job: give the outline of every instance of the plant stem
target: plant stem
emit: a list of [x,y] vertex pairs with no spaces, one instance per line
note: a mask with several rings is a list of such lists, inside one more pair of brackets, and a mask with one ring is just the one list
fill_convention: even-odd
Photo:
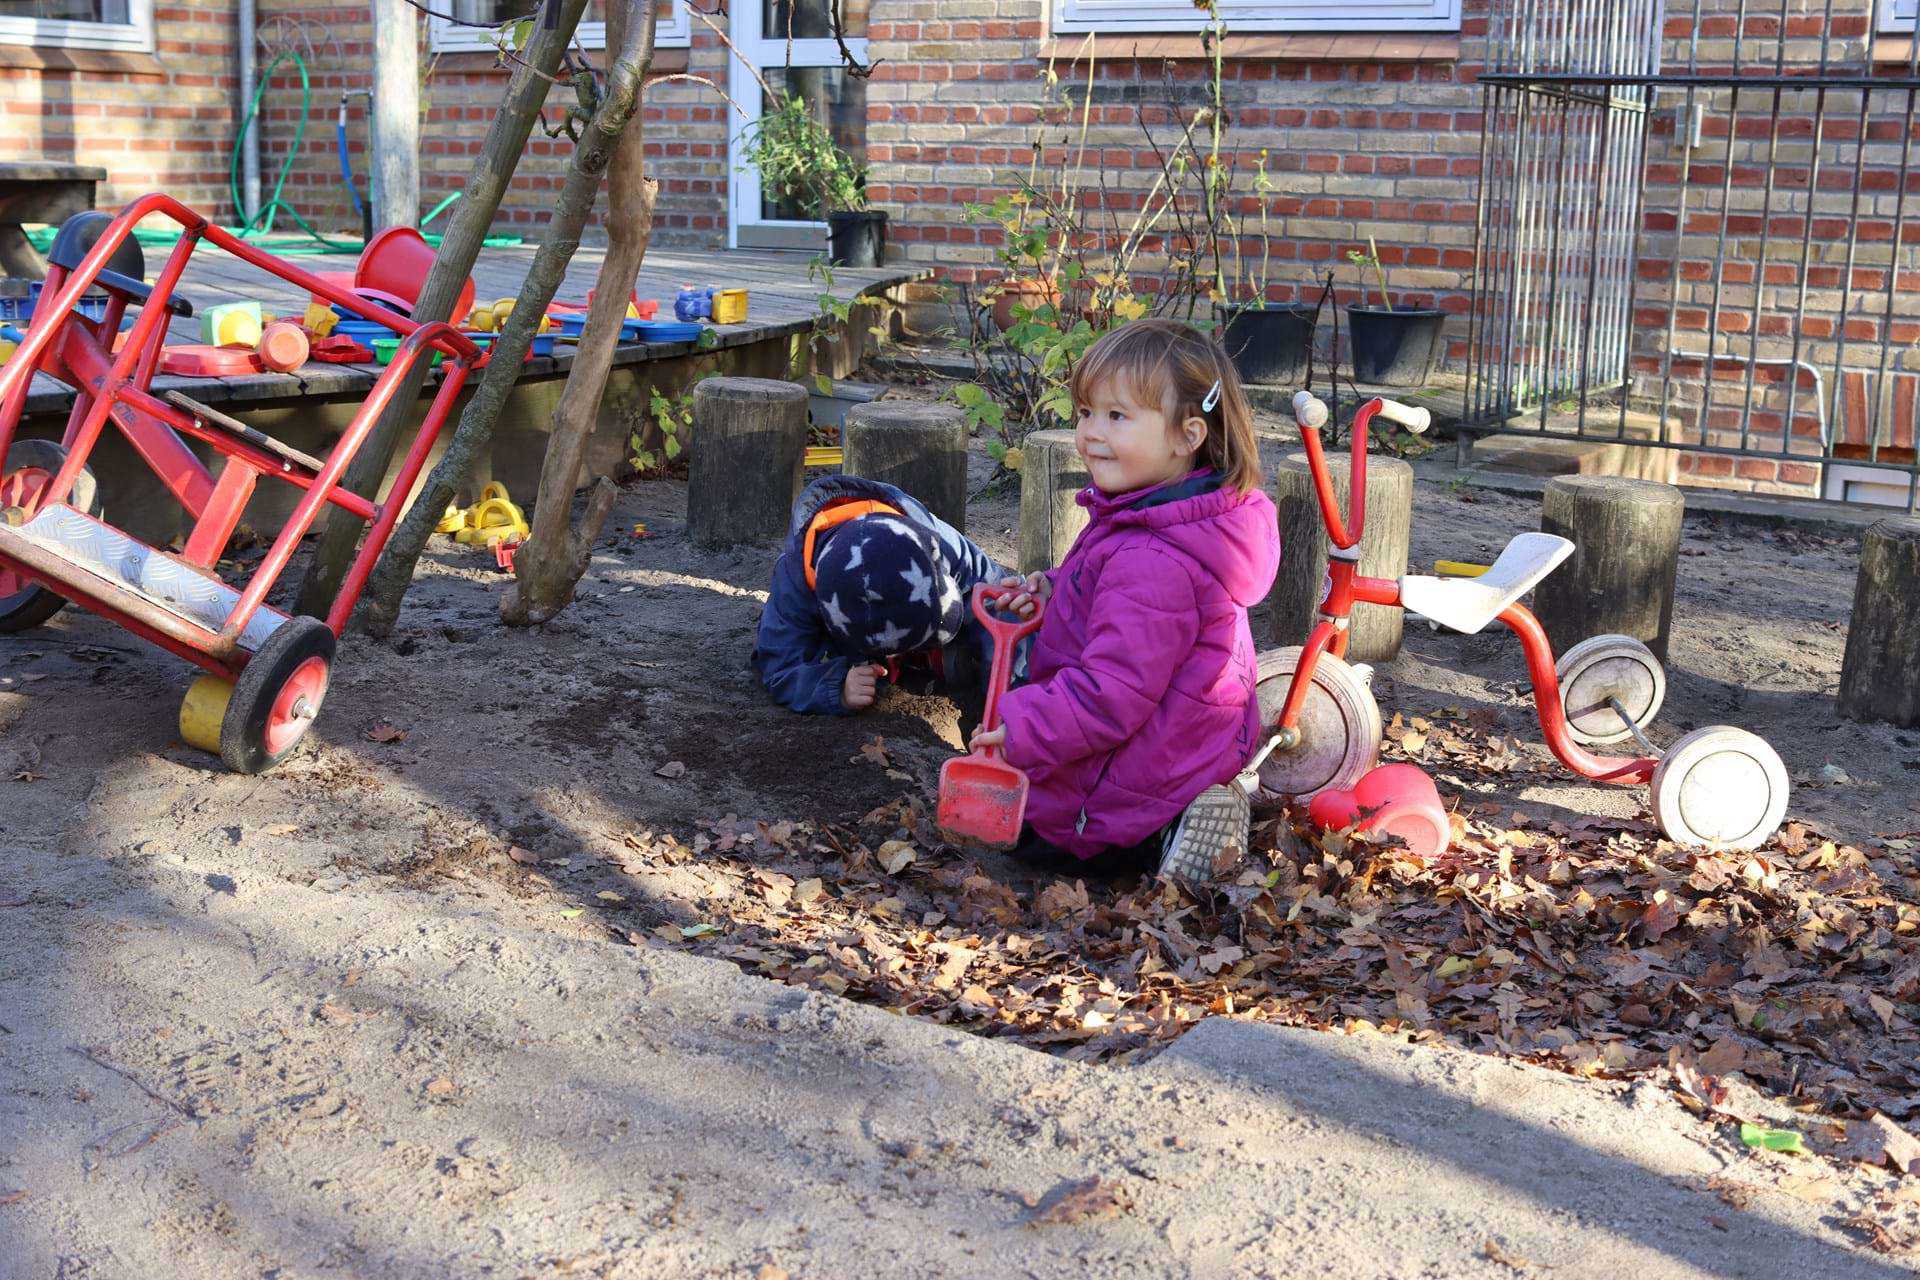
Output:
[[1383,307],[1389,314],[1393,311],[1387,292],[1385,279],[1374,238],[1371,234],[1368,239],[1370,260],[1374,269]]

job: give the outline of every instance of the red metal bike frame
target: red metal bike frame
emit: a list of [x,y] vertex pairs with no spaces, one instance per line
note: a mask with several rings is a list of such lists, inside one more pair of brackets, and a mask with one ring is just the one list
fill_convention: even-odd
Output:
[[[340,633],[471,371],[486,362],[486,353],[446,323],[422,323],[394,313],[231,235],[165,194],[153,193],[133,201],[111,223],[75,269],[51,268],[24,342],[0,374],[0,458],[10,448],[34,372],[47,372],[78,392],[64,437],[69,456],[42,496],[42,505],[65,500],[109,418],[197,521],[184,560],[203,563],[218,554],[239,518],[253,479],[241,474],[216,479],[180,437],[198,438],[253,476],[272,475],[305,491],[221,628],[201,644],[198,628],[183,623],[177,632],[159,630],[102,599],[81,602],[169,650],[228,676],[245,663],[238,641],[324,505],[331,504],[373,524],[327,620]],[[149,391],[168,323],[167,303],[200,239],[351,312],[391,327],[404,338],[392,360],[316,475],[234,436],[207,426]],[[419,357],[437,350],[450,359],[441,385],[383,504],[338,488],[342,475]],[[74,312],[82,294],[141,219],[156,214],[170,217],[183,229],[121,349],[112,349],[126,302],[113,295],[100,323]]]
[[[1324,522],[1334,549],[1328,564],[1328,586],[1320,617],[1305,643],[1281,711],[1279,728],[1296,727],[1320,657],[1328,651],[1343,659],[1348,645],[1350,615],[1355,602],[1402,608],[1399,582],[1358,575],[1356,547],[1364,531],[1366,448],[1370,424],[1380,404],[1371,399],[1354,415],[1349,500],[1352,524],[1342,521],[1317,428],[1302,427],[1302,436]],[[1538,717],[1546,742],[1557,758],[1572,771],[1595,780],[1628,784],[1648,780],[1658,763],[1656,759],[1595,756],[1572,741],[1562,706],[1551,646],[1536,618],[1517,603],[1500,613],[1499,620],[1519,637],[1527,660]]]

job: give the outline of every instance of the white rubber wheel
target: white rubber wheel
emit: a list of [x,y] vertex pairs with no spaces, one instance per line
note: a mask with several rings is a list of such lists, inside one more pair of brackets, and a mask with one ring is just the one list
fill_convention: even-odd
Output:
[[[1376,764],[1383,730],[1379,707],[1367,685],[1348,664],[1330,654],[1320,656],[1299,719],[1300,743],[1291,750],[1276,749],[1259,768],[1259,789],[1251,799],[1255,808],[1272,809],[1288,798],[1304,801],[1324,790],[1352,788]],[[1262,741],[1274,734],[1302,648],[1294,646],[1265,652],[1259,656],[1257,693],[1262,716]]]
[[1655,820],[1669,839],[1684,846],[1753,850],[1772,836],[1784,819],[1789,793],[1788,774],[1778,753],[1759,736],[1733,726],[1708,726],[1682,736],[1662,758],[1651,779],[1650,790]]
[[1665,679],[1660,662],[1645,644],[1626,635],[1608,634],[1587,639],[1569,649],[1555,664],[1563,710],[1573,740],[1589,748],[1619,743],[1632,737],[1628,724],[1608,704],[1609,697],[1615,697],[1643,730],[1655,719],[1664,701]]

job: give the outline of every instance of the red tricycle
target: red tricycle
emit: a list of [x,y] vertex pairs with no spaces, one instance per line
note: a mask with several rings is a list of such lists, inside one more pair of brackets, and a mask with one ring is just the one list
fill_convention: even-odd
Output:
[[[1556,663],[1541,623],[1518,601],[1575,550],[1568,539],[1536,531],[1516,535],[1485,574],[1468,579],[1410,575],[1391,581],[1357,573],[1365,515],[1367,440],[1376,415],[1419,434],[1431,423],[1427,410],[1376,397],[1359,407],[1351,428],[1350,523],[1341,518],[1319,433],[1327,418],[1326,405],[1304,390],[1292,400],[1331,547],[1321,617],[1303,645],[1262,654],[1258,690],[1267,732],[1279,740],[1259,770],[1260,796],[1271,805],[1283,797],[1305,800],[1329,791],[1350,791],[1375,767],[1383,728],[1366,669],[1344,662],[1352,606],[1367,603],[1411,610],[1453,631],[1474,635],[1496,619],[1517,635],[1525,652],[1539,721],[1548,747],[1569,770],[1595,780],[1628,785],[1649,780],[1654,818],[1667,837],[1682,845],[1745,849],[1765,843],[1784,819],[1789,787],[1784,764],[1771,746],[1749,731],[1714,725],[1685,734],[1662,754],[1643,734],[1665,698],[1665,678],[1657,658],[1639,641],[1623,635],[1593,636],[1572,648]],[[1587,749],[1632,740],[1646,753],[1633,758],[1595,754]]]
[[[137,198],[116,217],[81,214],[62,227],[49,251],[49,271],[27,332],[0,379],[0,633],[45,623],[67,602],[77,603],[205,669],[180,708],[181,735],[245,774],[268,769],[296,748],[322,707],[338,638],[470,373],[485,363],[486,353],[447,323],[420,323],[331,280],[293,266],[228,233],[164,193]],[[174,292],[190,257],[202,240],[400,336],[399,349],[326,459],[314,457],[174,390],[151,391],[171,318],[192,316],[192,305]],[[179,553],[148,546],[105,522],[87,460],[110,421],[195,521]],[[264,602],[325,504],[372,523],[326,620],[285,614]],[[384,502],[372,502],[338,486],[343,474],[418,358],[445,355],[445,374]],[[214,570],[260,478],[268,475],[304,491],[252,576],[236,589]],[[35,373],[46,373],[78,392],[61,441],[14,439]],[[178,222],[182,234],[150,286],[127,268],[135,224],[156,214]],[[186,444],[190,438],[211,447],[223,461],[211,471]],[[122,344],[115,345],[129,308],[139,312]],[[104,303],[80,305],[103,290]]]

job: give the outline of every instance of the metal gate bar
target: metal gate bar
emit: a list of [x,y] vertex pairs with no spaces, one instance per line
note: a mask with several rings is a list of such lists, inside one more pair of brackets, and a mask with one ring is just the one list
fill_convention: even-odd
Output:
[[[1626,441],[1630,411],[1658,414],[1648,444],[1710,457],[1769,459],[1778,485],[1802,484],[1811,473],[1823,495],[1846,496],[1849,484],[1903,480],[1905,508],[1920,511],[1920,306],[1895,307],[1896,294],[1920,295],[1920,220],[1910,218],[1916,103],[1920,103],[1920,39],[1910,39],[1902,66],[1882,75],[1874,58],[1881,25],[1870,0],[1826,0],[1817,8],[1783,0],[1687,0],[1664,10],[1658,0],[1526,0],[1492,16],[1483,86],[1481,187],[1477,204],[1464,451],[1473,433],[1515,430]],[[1673,162],[1654,163],[1648,116],[1677,107]],[[1641,310],[1643,285],[1665,316],[1665,332]],[[1671,246],[1665,270],[1642,271],[1656,244]]]

